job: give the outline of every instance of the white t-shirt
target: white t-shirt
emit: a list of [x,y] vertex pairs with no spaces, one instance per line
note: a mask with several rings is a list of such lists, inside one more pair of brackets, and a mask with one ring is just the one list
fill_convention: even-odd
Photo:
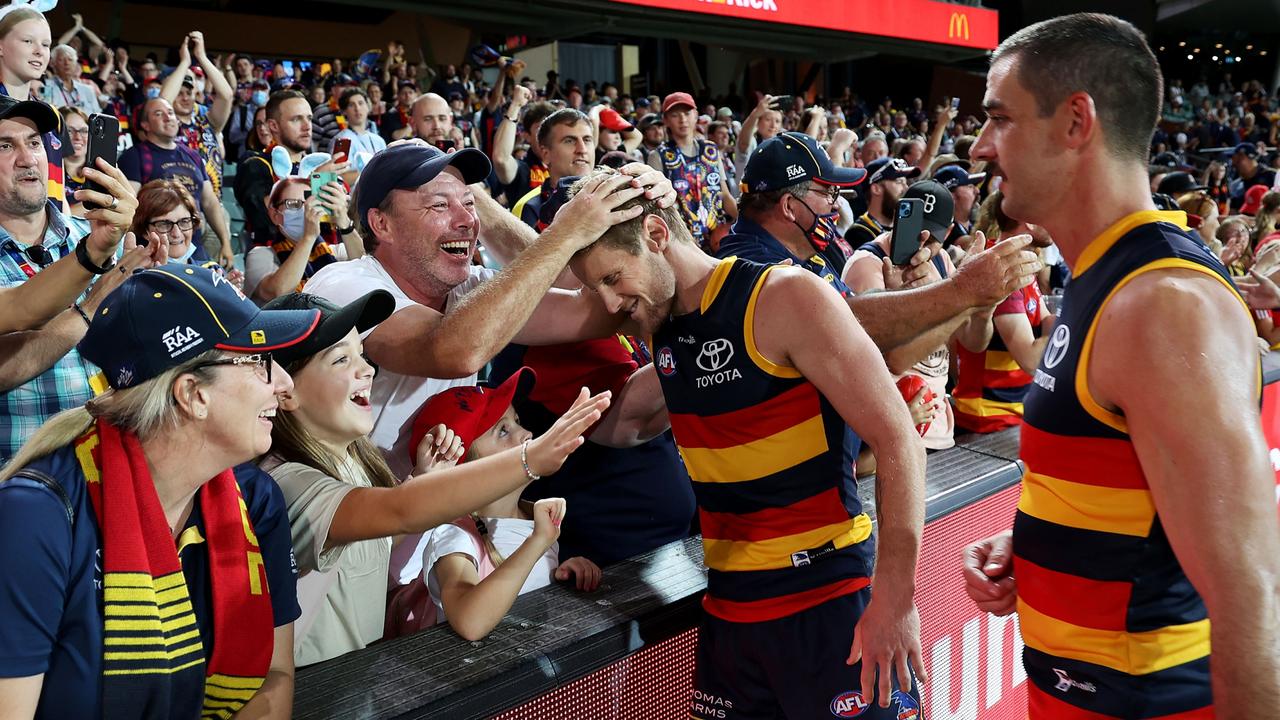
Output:
[[[279,268],[280,264],[276,251],[271,246],[259,245],[250,249],[245,258],[244,281],[243,293],[247,296],[252,297],[262,280]],[[339,243],[329,246],[339,262],[348,260],[346,244]]]
[[[425,578],[430,596],[437,609],[437,622],[444,622],[446,618],[441,599],[441,588],[434,569],[435,564],[440,558],[456,553],[464,554],[478,566],[476,543],[470,534],[452,523],[436,527],[426,538],[420,559],[427,571]],[[517,518],[485,518],[485,524],[492,534],[493,544],[505,559],[509,557],[533,534],[534,521]],[[552,584],[554,572],[558,566],[558,543],[553,543],[535,565],[521,587],[519,594],[523,594]]]
[[[404,478],[412,469],[408,445],[413,421],[428,398],[451,387],[476,385],[476,375],[453,379],[438,379],[404,375],[380,369],[372,384],[370,400],[376,422],[369,438],[383,453],[396,478]],[[320,296],[340,305],[345,305],[376,289],[384,289],[394,296],[396,312],[418,304],[403,292],[375,257],[367,255],[352,261],[329,264],[310,278],[305,287],[306,292]],[[451,291],[446,302],[446,309],[454,304],[465,294],[496,274],[493,270],[472,265],[468,279]],[[409,575],[410,581],[418,575],[416,571]],[[410,537],[403,542],[413,542]]]

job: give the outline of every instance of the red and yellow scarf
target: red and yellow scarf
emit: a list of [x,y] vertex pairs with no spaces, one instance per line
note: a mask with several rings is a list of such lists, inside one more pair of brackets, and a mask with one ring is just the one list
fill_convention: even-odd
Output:
[[225,470],[200,489],[199,500],[207,538],[212,598],[214,647],[211,658],[205,652],[178,553],[138,439],[101,419],[74,443],[100,529],[103,582],[103,707],[105,716],[159,718],[182,717],[231,718],[264,683],[273,650],[273,615],[261,551],[232,470]]

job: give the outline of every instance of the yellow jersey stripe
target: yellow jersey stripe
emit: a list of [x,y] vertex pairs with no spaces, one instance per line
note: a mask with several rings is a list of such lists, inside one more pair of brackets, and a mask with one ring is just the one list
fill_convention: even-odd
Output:
[[1094,629],[1063,622],[1042,614],[1019,598],[1017,603],[1021,632],[1026,645],[1047,654],[1099,665],[1132,675],[1144,675],[1177,666],[1207,656],[1210,651],[1210,625],[1208,619],[1144,632],[1128,632]]
[[736,259],[735,255],[719,261],[708,280],[700,301],[700,312],[705,314],[721,290]]
[[216,673],[209,676],[206,680],[206,686],[214,686],[232,689],[258,689],[264,682],[264,678],[260,677],[254,677],[234,676]]
[[822,527],[802,533],[760,541],[735,541],[703,539],[704,561],[708,568],[720,571],[750,571],[792,567],[791,554],[795,552],[820,547],[831,541],[837,550],[864,541],[871,535],[871,521],[865,513],[847,521]]
[[982,417],[995,416],[1006,416],[1012,414],[1020,416],[1023,414],[1023,403],[998,401],[981,398],[962,398],[953,396],[957,411],[970,416]]
[[752,291],[747,306],[744,318],[744,343],[750,358],[760,369],[773,376],[781,378],[794,379],[802,377],[800,372],[796,368],[775,363],[764,356],[759,351],[756,344],[754,333],[754,317],[759,294],[773,267],[763,271]]
[[1006,351],[994,350],[989,349],[985,352],[984,365],[985,369],[990,371],[1011,372],[1021,371],[1021,367],[1017,363],[1012,354]]
[[1150,534],[1156,515],[1154,503],[1149,490],[1114,488],[1070,482],[1028,471],[1024,475],[1018,509],[1029,516],[1067,527],[1145,538]]
[[680,448],[691,478],[694,482],[719,483],[749,481],[773,475],[820,455],[828,450],[822,418],[820,414],[791,427],[761,439],[733,447],[720,449]]
[[202,642],[197,642],[171,649],[161,650],[135,651],[105,651],[103,655],[105,661],[161,660],[172,660],[189,654],[193,652],[202,652],[203,648]]

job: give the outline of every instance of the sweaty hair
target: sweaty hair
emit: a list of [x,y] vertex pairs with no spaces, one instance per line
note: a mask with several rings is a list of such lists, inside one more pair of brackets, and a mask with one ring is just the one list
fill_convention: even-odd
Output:
[[287,89],[277,91],[271,94],[265,107],[267,119],[274,119],[279,121],[280,108],[283,103],[292,99],[301,99],[306,101],[306,97],[300,91]]
[[551,129],[557,126],[572,126],[584,122],[591,126],[590,118],[584,113],[574,108],[563,108],[552,113],[544,119],[538,133],[538,141],[539,145],[545,146],[550,138]]
[[[613,226],[595,242],[578,251],[577,255],[583,255],[597,245],[622,249],[633,255],[639,255],[644,241],[644,219],[651,215],[656,215],[664,221],[668,228],[673,241],[693,242],[691,232],[675,206],[660,208],[656,200],[645,199],[642,194],[618,206],[619,211],[639,206],[644,210],[639,216]],[[609,167],[599,166],[574,183],[568,192],[571,199],[584,187],[602,177],[612,178],[621,174],[618,170]]]
[[1041,117],[1049,117],[1067,97],[1076,92],[1086,92],[1094,102],[1107,146],[1115,157],[1145,163],[1147,159],[1148,144],[1160,113],[1163,81],[1157,61],[1142,33],[1130,23],[1109,15],[1093,13],[1077,13],[1047,20],[1022,29],[1005,40],[991,55],[992,65],[1006,58],[1015,59],[1017,80],[1035,99]]

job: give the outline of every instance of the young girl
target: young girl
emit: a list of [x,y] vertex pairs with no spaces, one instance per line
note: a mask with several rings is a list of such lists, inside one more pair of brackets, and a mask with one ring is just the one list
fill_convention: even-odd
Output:
[[[320,309],[321,319],[311,339],[272,354],[294,377],[294,387],[281,398],[272,433],[272,452],[260,462],[281,487],[287,504],[299,574],[299,603],[303,608],[295,633],[294,653],[298,666],[314,663],[354,651],[383,636],[392,536],[421,532],[522,488],[532,477],[555,472],[609,403],[606,393],[588,399],[584,390],[578,401],[544,436],[522,442],[483,461],[414,476],[400,483],[368,438],[377,410],[369,395],[375,370],[363,357],[360,335],[391,315],[395,304],[390,294],[378,289],[343,308],[312,295],[293,293],[268,303],[268,309]],[[424,446],[416,471],[437,462],[448,464],[460,454],[449,433],[436,428]]]
[[[466,640],[477,640],[487,635],[505,615],[518,595],[574,576],[578,590],[593,591],[598,585],[602,571],[592,562],[579,556],[559,563],[557,542],[567,506],[563,498],[547,498],[530,505],[519,500],[523,489],[533,477],[466,516],[432,530],[423,553],[423,574],[439,621],[447,620],[453,629]],[[430,398],[415,422],[412,446],[432,428],[447,427],[459,438],[465,451],[464,462],[480,462],[530,442],[531,434],[521,426],[511,403],[518,391],[527,395],[535,377],[531,369],[523,368],[496,389],[457,386]]]

